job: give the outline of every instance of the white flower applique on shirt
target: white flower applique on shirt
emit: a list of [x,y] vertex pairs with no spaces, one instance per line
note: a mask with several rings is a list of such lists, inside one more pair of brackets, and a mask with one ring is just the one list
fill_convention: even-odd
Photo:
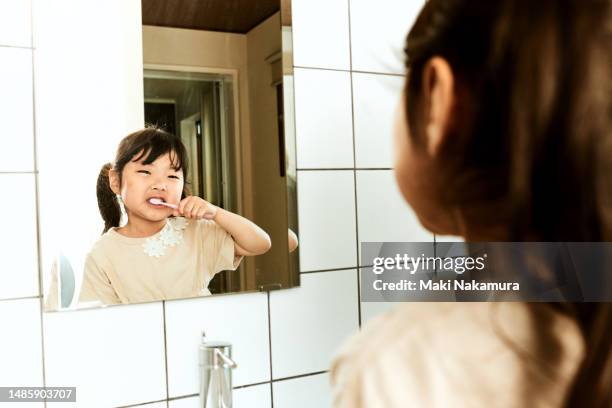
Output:
[[144,251],[149,256],[158,258],[164,255],[166,248],[174,246],[183,241],[183,230],[188,226],[188,221],[181,217],[179,218],[169,218],[168,221],[162,230],[154,237],[147,238],[143,245]]

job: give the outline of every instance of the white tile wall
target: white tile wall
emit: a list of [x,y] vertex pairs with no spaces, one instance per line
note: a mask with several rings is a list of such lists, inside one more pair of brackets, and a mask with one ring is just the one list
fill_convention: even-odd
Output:
[[295,92],[297,163],[298,168],[352,168],[354,164],[353,157],[353,145],[351,103],[351,88],[350,73],[346,72],[295,68]]
[[356,172],[357,179],[358,225],[359,241],[364,242],[389,242],[398,241],[433,242],[433,235],[422,227],[415,214],[402,197],[395,182],[395,178],[392,170],[360,170]]
[[233,394],[233,403],[235,408],[272,408],[271,395],[271,383],[260,385],[236,389]]
[[329,375],[326,373],[275,382],[273,383],[274,405],[275,408],[295,408],[330,407],[332,402]]
[[[43,320],[44,324],[45,368],[47,386],[77,386],[77,402],[80,407],[107,407],[133,404],[141,402],[156,401],[166,398],[166,376],[164,350],[164,334],[162,302],[110,307],[101,309],[63,312],[46,313]],[[74,407],[73,403],[64,403],[55,402],[54,407]]]
[[292,12],[294,56],[294,65],[299,66],[349,70],[350,65],[348,0],[292,0]]
[[424,3],[424,0],[381,0],[377,1],[365,0],[350,0],[351,43],[352,69],[356,71],[363,71],[385,73],[404,73],[404,63],[403,48],[406,35]]
[[2,128],[0,135],[0,143],[3,147],[0,151],[0,171],[34,171],[33,130],[33,104],[32,81],[32,49],[0,47],[0,103],[0,121]]
[[0,46],[19,46],[30,47],[32,35],[31,28],[31,0],[0,0]]
[[40,302],[39,298],[6,301],[0,301],[0,321],[3,327],[0,337],[0,386],[10,387],[15,386],[43,386],[42,350],[41,345],[41,329]]
[[353,171],[298,171],[298,214],[300,230],[300,268],[301,272],[308,271],[352,267],[356,266],[356,233],[354,183],[354,176]]
[[[295,83],[296,137],[299,172],[299,203],[301,272],[334,269],[328,272],[303,273],[302,287],[265,294],[245,294],[43,315],[41,320],[39,298],[0,301],[0,319],[13,330],[0,337],[0,384],[42,385],[44,356],[46,385],[78,386],[79,406],[91,407],[142,404],[151,408],[197,406],[197,348],[200,330],[206,329],[210,337],[232,341],[238,366],[233,384],[263,383],[234,390],[236,407],[270,407],[329,406],[332,400],[327,371],[330,358],[346,338],[359,329],[359,304],[357,276],[356,267],[356,229],[360,240],[433,239],[423,232],[395,189],[391,171],[354,170],[358,168],[390,167],[390,117],[397,98],[393,87],[401,83],[401,77],[385,76],[375,73],[403,73],[401,50],[406,30],[422,2],[350,0],[343,0],[325,1],[293,0],[294,40]],[[0,69],[0,115],[10,114],[0,138],[4,146],[10,140],[10,154],[0,152],[0,189],[19,200],[19,206],[2,207],[6,230],[19,234],[0,246],[11,250],[0,255],[5,262],[0,270],[0,298],[38,296],[34,181],[50,177],[45,167],[54,158],[41,155],[37,164],[40,174],[1,174],[5,171],[33,171],[30,49],[18,49],[4,45],[31,47],[34,36],[36,92],[36,138],[39,151],[53,142],[53,135],[67,126],[71,132],[88,128],[82,124],[96,124],[88,142],[98,141],[100,133],[122,135],[127,128],[142,122],[142,112],[131,110],[142,97],[138,52],[141,31],[136,17],[140,11],[140,0],[99,2],[70,0],[51,3],[41,0],[33,1],[34,25],[30,21],[30,1],[0,0],[0,59],[5,62]],[[363,322],[386,309],[387,304],[361,304]],[[77,119],[68,122],[49,106],[71,107],[67,112]],[[112,17],[123,28],[109,34],[105,21]],[[93,109],[104,112],[104,121],[87,119]],[[134,63],[129,72],[114,62],[123,58]],[[55,103],[60,92],[66,100],[65,106]],[[120,79],[106,84],[107,74]],[[105,146],[99,146],[96,154],[104,154]],[[97,85],[95,96],[87,86]],[[297,374],[305,377],[282,379]]]
[[355,117],[354,121],[356,168],[362,168],[366,167],[373,168],[392,168],[392,142],[393,118],[405,78],[399,76],[353,73],[353,100]]
[[349,335],[358,329],[357,292],[357,275],[355,269],[305,274],[301,274],[301,287],[270,293],[270,306],[272,357],[272,375],[276,379],[327,370],[334,352]]
[[37,250],[36,221],[35,178],[34,174],[0,174],[0,190],[3,198],[0,202],[0,213],[5,215],[2,220],[4,233],[0,234],[0,258],[2,262],[0,269],[0,299],[33,296],[37,296],[39,292]]
[[199,379],[198,354],[201,331],[205,330],[208,340],[220,340],[232,342],[233,348],[233,357],[239,366],[234,370],[233,382],[234,386],[246,385],[270,380],[268,321],[267,306],[267,297],[264,292],[238,295],[228,295],[213,297],[171,301],[166,302],[166,324],[169,397],[176,397],[199,392]]

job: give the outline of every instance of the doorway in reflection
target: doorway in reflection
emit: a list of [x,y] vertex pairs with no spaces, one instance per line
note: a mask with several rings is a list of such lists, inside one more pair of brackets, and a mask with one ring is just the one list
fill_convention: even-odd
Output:
[[189,171],[191,178],[189,182],[191,194],[205,198],[213,204],[234,211],[238,210],[232,187],[236,184],[236,176],[229,165],[235,154],[235,147],[232,142],[231,121],[228,115],[232,101],[231,88],[231,79],[221,75],[215,75],[191,72],[144,70],[144,103],[146,124],[155,125],[180,137],[187,149],[191,160]]
[[[161,128],[180,137],[187,150],[190,159],[189,168],[190,179],[187,180],[190,193],[205,199],[215,205],[233,212],[240,212],[237,194],[237,171],[231,164],[237,161],[233,130],[232,106],[233,102],[231,75],[203,73],[190,71],[179,71],[144,69],[144,103],[145,123]],[[211,293],[222,293],[232,286],[232,274],[221,273],[216,275],[208,286]],[[234,274],[243,272],[242,264]]]

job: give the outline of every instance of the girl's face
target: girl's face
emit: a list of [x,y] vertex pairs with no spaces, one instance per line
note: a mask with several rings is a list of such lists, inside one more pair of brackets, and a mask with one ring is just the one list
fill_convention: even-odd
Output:
[[136,217],[153,222],[158,222],[164,220],[172,214],[173,210],[165,206],[151,204],[148,200],[152,198],[158,198],[168,203],[176,204],[180,202],[184,184],[182,169],[178,171],[173,168],[169,153],[159,156],[153,163],[146,165],[142,163],[146,157],[142,157],[139,161],[129,161],[123,168],[120,187],[116,175],[111,181],[111,185],[116,193],[120,194],[125,205],[129,218]]

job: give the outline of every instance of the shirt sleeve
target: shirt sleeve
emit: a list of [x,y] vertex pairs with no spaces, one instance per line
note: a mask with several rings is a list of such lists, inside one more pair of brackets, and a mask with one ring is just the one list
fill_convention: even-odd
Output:
[[221,271],[228,270],[235,270],[239,265],[243,257],[235,255],[234,241],[232,236],[215,222],[211,220],[202,220],[204,227],[209,229],[209,234],[207,234],[204,244],[205,248],[205,252],[209,255],[211,271],[213,275]]
[[82,285],[79,297],[79,303],[99,302],[105,305],[116,304],[120,304],[121,302],[107,275],[99,265],[91,254],[88,254],[86,258]]

